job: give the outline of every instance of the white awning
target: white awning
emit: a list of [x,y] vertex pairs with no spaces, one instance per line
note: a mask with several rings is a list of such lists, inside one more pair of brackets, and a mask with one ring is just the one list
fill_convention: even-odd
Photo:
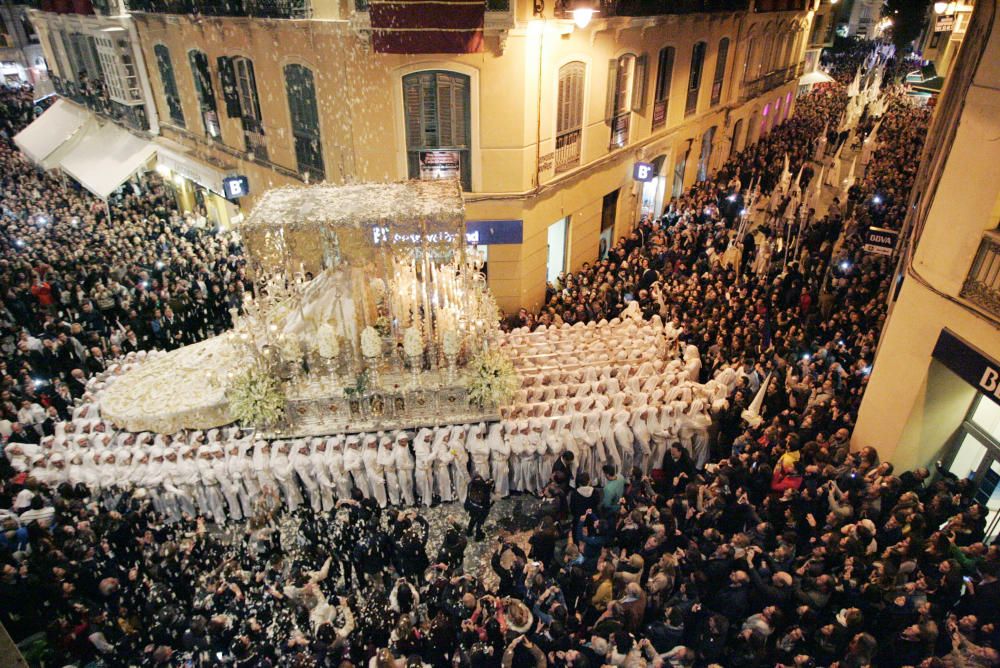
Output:
[[823,71],[818,69],[803,75],[803,76],[799,78],[799,85],[805,85],[827,83],[834,81],[834,79]]
[[50,169],[58,165],[63,156],[79,142],[88,128],[94,125],[93,114],[61,98],[24,129],[14,137],[15,144],[31,161],[45,169]]
[[33,94],[34,103],[36,103],[51,96],[56,94],[53,81],[50,79],[44,79],[34,83]]
[[152,143],[136,136],[113,123],[109,122],[99,128],[87,133],[77,146],[64,157],[59,165],[62,170],[99,198],[105,199],[135,173],[144,168],[157,149]]
[[153,140],[157,155],[157,167],[163,167],[220,195],[224,195],[222,183],[227,174],[220,170],[199,160],[190,153],[189,149],[181,144],[162,137],[157,137]]

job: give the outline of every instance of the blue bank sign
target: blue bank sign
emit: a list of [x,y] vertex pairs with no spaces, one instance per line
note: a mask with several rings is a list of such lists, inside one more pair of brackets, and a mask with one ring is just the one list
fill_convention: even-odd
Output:
[[467,220],[466,225],[466,233],[467,243],[483,246],[487,245],[520,244],[523,239],[523,220]]

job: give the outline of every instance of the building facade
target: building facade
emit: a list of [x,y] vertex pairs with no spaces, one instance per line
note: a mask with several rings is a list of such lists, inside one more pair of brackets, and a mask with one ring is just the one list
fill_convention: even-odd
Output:
[[865,39],[872,39],[877,36],[879,30],[884,0],[852,0],[848,19],[846,36],[855,36]]
[[138,35],[123,0],[102,0],[93,4],[88,0],[65,1],[47,0],[37,3],[27,12],[37,33],[48,66],[49,76],[57,93],[99,115],[143,135],[155,135],[158,131],[158,122],[143,52],[138,46]]
[[28,17],[28,7],[22,4],[0,4],[0,84],[9,85],[27,83],[34,84],[46,78],[46,65],[39,39]]
[[996,178],[1000,146],[982,139],[995,134],[996,120],[1000,115],[1000,21],[993,0],[980,0],[971,16],[961,52],[956,59],[933,120],[913,192],[907,226],[913,233],[902,257],[888,317],[854,434],[854,446],[873,446],[900,469],[942,461],[944,468],[961,478],[970,477],[978,488],[977,498],[990,508],[991,533],[996,533],[1000,503],[1000,315],[1000,183]]
[[[491,287],[504,309],[538,305],[543,300],[545,279],[593,261],[643,213],[658,214],[668,200],[791,114],[814,8],[804,0],[720,0],[668,3],[647,13],[644,3],[601,3],[601,12],[585,27],[576,26],[563,6],[491,0],[486,5],[483,49],[455,55],[376,53],[367,2],[250,0],[240,3],[132,0],[129,17],[100,7],[92,19],[80,14],[31,13],[62,90],[73,95],[69,80],[90,79],[86,50],[73,45],[91,20],[122,19],[142,52],[134,60],[146,63],[151,94],[148,117],[156,118],[157,168],[174,184],[182,207],[202,207],[210,219],[225,225],[236,221],[270,187],[317,182],[379,181],[458,176],[466,193],[467,217],[477,229]],[[222,196],[222,179],[234,175],[246,176],[249,192],[236,204]],[[636,162],[646,164],[647,181],[633,179]]]
[[960,50],[975,4],[974,2],[939,2],[929,5],[927,24],[919,43],[922,58],[934,64],[937,76],[946,77],[950,71],[954,60]]

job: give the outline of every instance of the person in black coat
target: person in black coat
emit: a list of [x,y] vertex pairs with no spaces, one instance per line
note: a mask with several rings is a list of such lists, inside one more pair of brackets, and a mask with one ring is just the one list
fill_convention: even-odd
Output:
[[491,494],[492,484],[484,479],[479,475],[475,475],[469,483],[467,497],[465,503],[465,508],[470,517],[469,523],[466,530],[466,536],[472,536],[475,529],[475,539],[479,541],[485,538],[483,526],[489,514],[492,505]]

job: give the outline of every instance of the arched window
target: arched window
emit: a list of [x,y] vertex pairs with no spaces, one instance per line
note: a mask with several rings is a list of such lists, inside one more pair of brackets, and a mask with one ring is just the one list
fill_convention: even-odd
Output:
[[198,100],[205,133],[214,140],[221,141],[221,133],[208,59],[204,53],[198,50],[190,50],[188,54],[195,89]]
[[752,62],[755,55],[756,37],[751,37],[747,43],[746,54],[744,62],[743,75],[743,79],[744,83],[748,82],[753,80],[753,76],[754,70],[752,66]]
[[298,172],[307,180],[322,181],[325,177],[325,170],[313,72],[303,65],[291,64],[284,67],[286,94],[288,101]]
[[471,191],[471,125],[470,76],[448,71],[424,71],[403,76],[403,95],[409,177],[423,179],[460,178],[463,190]]
[[704,63],[707,47],[707,43],[703,41],[699,41],[693,46],[685,111],[686,116],[694,114],[697,110],[698,100],[704,67]]
[[675,47],[665,47],[659,52],[657,73],[654,92],[654,102],[652,118],[652,129],[655,130],[666,125],[668,118],[670,90],[672,83],[672,79],[675,56]]
[[586,64],[580,61],[574,61],[564,65],[559,69],[556,132],[556,141],[554,166],[556,173],[579,165],[584,103],[584,95]]
[[720,103],[723,88],[727,63],[730,40],[727,38],[722,38],[719,43],[717,58],[711,96],[711,106],[715,106]]
[[182,127],[185,125],[184,114],[169,50],[167,46],[162,44],[158,44],[153,47],[163,89],[164,98],[166,103],[169,117],[172,122]]

